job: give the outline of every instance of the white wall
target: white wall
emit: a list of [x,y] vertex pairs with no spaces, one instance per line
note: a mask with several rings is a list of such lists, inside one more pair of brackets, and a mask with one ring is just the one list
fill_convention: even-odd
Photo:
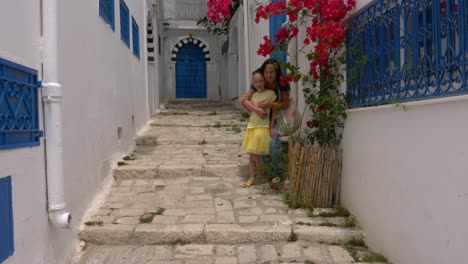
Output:
[[[210,61],[206,61],[207,81],[207,99],[219,99],[219,78],[221,47],[216,37],[210,34],[206,30],[196,28],[192,25],[180,29],[172,28],[165,32],[165,37],[164,44],[165,48],[164,53],[164,57],[166,62],[165,73],[166,81],[165,90],[166,98],[171,99],[176,98],[176,62],[171,60],[171,53],[178,42],[189,37],[189,34],[192,34],[192,37],[201,41],[205,44],[210,53]],[[179,23],[177,26],[181,26]]]
[[[375,250],[389,257],[393,263],[412,264],[467,263],[466,251],[468,247],[468,229],[466,225],[468,218],[468,143],[467,139],[468,131],[468,100],[466,96],[449,98],[448,102],[429,104],[427,100],[415,106],[408,106],[406,112],[402,107],[388,106],[350,111],[345,127],[343,146],[344,154],[342,181],[342,204],[355,215],[365,231],[369,244]],[[461,98],[465,100],[452,101]]]
[[[111,30],[99,16],[97,1],[58,1],[58,36],[59,82],[63,85],[64,153],[65,188],[67,208],[73,215],[71,230],[58,230],[49,223],[47,213],[44,144],[41,140],[41,146],[0,151],[0,177],[12,175],[15,253],[4,263],[8,264],[27,263],[65,263],[65,258],[72,252],[77,234],[78,224],[104,179],[110,172],[117,159],[132,148],[136,131],[143,126],[148,118],[145,59],[146,54],[145,39],[144,1],[126,1],[131,13],[138,22],[140,29],[140,60],[136,59],[120,38],[119,7],[116,0],[115,32]],[[2,2],[0,10],[0,57],[40,70],[41,66],[40,33],[40,10],[39,1],[18,1],[8,0]],[[117,126],[122,128],[121,140],[117,140]],[[40,122],[42,127],[43,118],[41,109]]]
[[[7,150],[0,150],[0,178],[12,176],[12,192],[15,252],[12,257],[6,260],[5,264],[22,263],[38,263],[46,257],[47,243],[38,243],[34,241],[44,241],[55,234],[48,229],[48,216],[46,210],[44,148],[43,140],[41,138],[41,145],[36,147],[30,147]],[[40,79],[40,11],[39,1],[29,0],[25,1],[5,0],[0,5],[0,53],[0,57],[23,65],[33,69],[38,70]],[[40,125],[42,130],[42,121]]]

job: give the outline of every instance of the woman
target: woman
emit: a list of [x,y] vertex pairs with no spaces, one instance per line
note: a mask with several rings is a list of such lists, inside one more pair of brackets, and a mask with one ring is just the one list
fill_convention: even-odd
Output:
[[[289,105],[290,88],[289,84],[282,86],[280,84],[280,79],[282,72],[279,64],[276,59],[271,58],[264,61],[259,71],[262,72],[265,78],[265,88],[275,91],[276,99],[274,102],[262,101],[256,105],[264,110],[263,117],[266,118],[267,114],[265,110],[270,108],[277,110],[286,109]],[[281,176],[281,153],[279,145],[279,134],[277,125],[275,120],[275,133],[273,138],[270,138],[270,159],[264,160],[272,169],[274,175],[269,176]],[[241,98],[241,104],[246,110],[253,111],[254,106],[251,102],[252,95],[257,91],[252,84],[246,95]],[[271,119],[271,114],[269,118]]]

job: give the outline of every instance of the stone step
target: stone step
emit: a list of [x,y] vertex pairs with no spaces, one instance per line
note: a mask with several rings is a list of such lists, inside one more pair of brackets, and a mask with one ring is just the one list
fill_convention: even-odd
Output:
[[239,149],[242,142],[243,131],[245,131],[246,125],[236,125],[238,124],[227,127],[199,127],[195,126],[189,127],[182,126],[164,127],[165,126],[157,127],[153,126],[143,135],[136,138],[136,144],[140,146],[143,145],[149,146],[166,145],[206,145],[229,144],[239,144]]
[[242,114],[229,112],[227,113],[207,112],[209,113],[206,115],[183,114],[175,115],[156,115],[152,120],[151,125],[160,127],[163,126],[171,127],[175,126],[198,127],[227,127],[236,125],[243,127],[247,125],[248,117],[243,116]]
[[114,179],[152,178],[172,178],[192,176],[221,177],[231,177],[241,175],[248,175],[249,171],[248,164],[180,164],[168,164],[153,162],[154,163],[144,164],[128,165],[120,166],[114,170],[113,175]]
[[212,244],[161,245],[157,246],[113,246],[87,245],[85,250],[70,264],[89,264],[93,263],[112,264],[116,263],[129,264],[224,264],[251,263],[304,263],[308,260],[316,264],[347,264],[355,262],[346,250],[339,246],[318,244],[302,241],[298,241],[293,243],[278,242],[272,243],[258,243],[234,245]]
[[287,242],[291,237],[294,231],[296,238],[309,242],[331,244],[345,243],[352,240],[363,239],[362,233],[358,230],[345,228],[316,226],[289,225],[267,226],[269,225],[243,226],[232,224],[140,224],[136,225],[116,224],[112,225],[94,226],[85,228],[80,234],[80,239],[94,244],[103,245],[147,245],[180,244],[198,243],[207,244],[235,244],[265,242]]

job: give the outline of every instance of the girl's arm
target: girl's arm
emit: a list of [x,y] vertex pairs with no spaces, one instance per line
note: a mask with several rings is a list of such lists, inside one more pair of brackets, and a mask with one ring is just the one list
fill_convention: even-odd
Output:
[[265,110],[256,106],[251,103],[251,98],[255,91],[253,89],[249,89],[246,95],[242,97],[240,102],[244,109],[250,113],[252,112],[252,111],[257,113],[261,118],[265,118],[268,116]]

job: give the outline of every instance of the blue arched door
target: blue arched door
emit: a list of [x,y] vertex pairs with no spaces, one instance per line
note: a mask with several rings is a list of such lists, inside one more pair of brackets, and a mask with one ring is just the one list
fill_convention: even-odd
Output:
[[202,48],[192,43],[186,43],[178,52],[176,60],[176,98],[206,98],[207,93],[206,66],[205,55]]

